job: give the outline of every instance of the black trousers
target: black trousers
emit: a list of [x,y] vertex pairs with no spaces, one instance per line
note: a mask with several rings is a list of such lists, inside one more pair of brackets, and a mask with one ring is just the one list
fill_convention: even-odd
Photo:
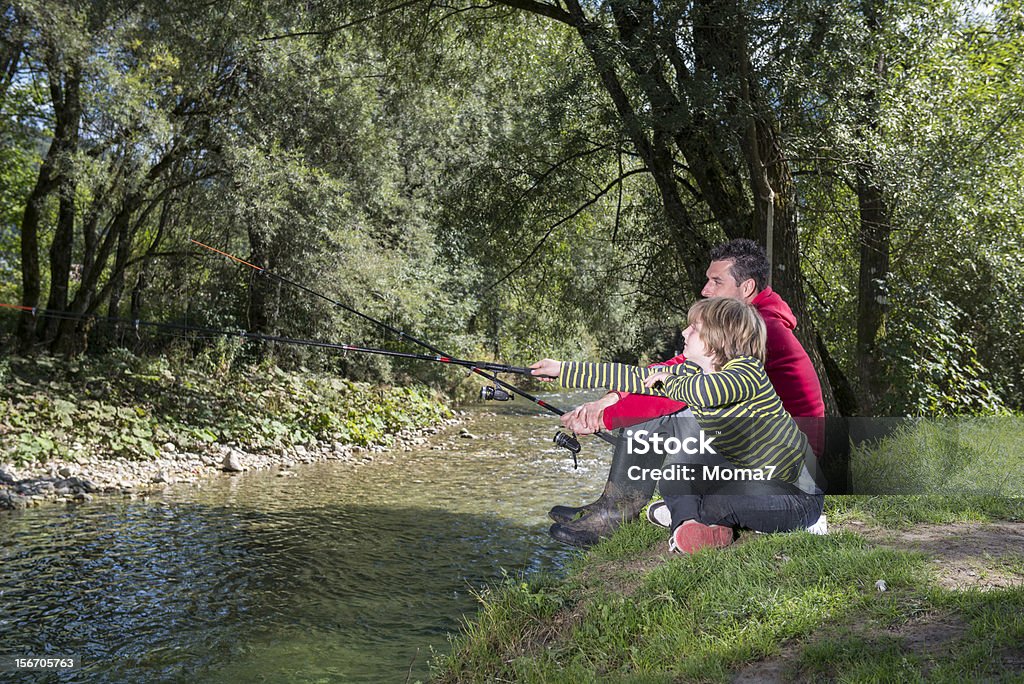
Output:
[[[664,471],[673,470],[678,474],[684,465],[692,479],[662,480],[658,487],[672,515],[672,529],[690,519],[709,525],[721,525],[746,528],[762,532],[782,532],[806,528],[814,524],[823,511],[824,494],[808,494],[788,483],[777,481],[741,481],[703,477],[709,470],[720,475],[737,470],[732,464],[717,454],[689,453],[666,454],[661,467]],[[632,427],[634,434],[642,428],[662,436],[682,439],[699,436],[700,428],[692,414],[687,411]],[[639,461],[623,454],[625,461]]]
[[663,494],[672,516],[672,530],[690,518],[707,525],[720,525],[746,528],[762,532],[784,532],[809,527],[817,521],[823,510],[824,494],[814,495],[771,487],[752,486],[748,483],[740,490],[733,492],[719,492],[703,494]]

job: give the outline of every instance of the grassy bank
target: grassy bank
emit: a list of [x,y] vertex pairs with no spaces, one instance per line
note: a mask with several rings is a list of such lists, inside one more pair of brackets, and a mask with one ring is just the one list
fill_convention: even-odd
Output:
[[61,360],[50,358],[0,360],[0,461],[24,467],[57,459],[74,462],[81,457],[140,460],[154,459],[168,443],[178,451],[201,451],[218,444],[241,444],[249,451],[275,451],[327,441],[360,446],[388,443],[392,435],[401,430],[426,426],[451,415],[449,409],[429,389],[414,387],[381,387],[305,372],[287,372],[273,366],[237,368],[202,359],[173,365],[165,359],[142,359],[123,351],[98,359]]
[[[732,547],[684,556],[668,555],[665,531],[643,522],[632,523],[573,562],[564,578],[537,576],[509,581],[482,594],[480,612],[454,640],[452,651],[435,662],[439,682],[590,682],[594,680],[652,682],[697,681],[1024,681],[1024,501],[1020,471],[1006,465],[1022,452],[1004,452],[997,477],[983,477],[997,450],[1019,438],[1005,434],[1006,424],[970,424],[960,434],[973,446],[955,462],[948,434],[925,425],[898,432],[881,445],[854,453],[854,477],[877,477],[882,464],[904,463],[897,482],[913,491],[942,489],[943,494],[826,497],[826,510],[832,531],[825,537],[802,532],[776,535],[744,534]],[[975,487],[964,468],[973,470]],[[961,489],[950,494],[947,484]]]

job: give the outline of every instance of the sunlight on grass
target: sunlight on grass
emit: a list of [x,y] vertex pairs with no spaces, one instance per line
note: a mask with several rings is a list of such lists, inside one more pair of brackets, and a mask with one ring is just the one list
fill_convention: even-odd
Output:
[[851,476],[853,491],[860,493],[921,495],[926,494],[946,494],[984,496],[1024,497],[1024,418],[1007,416],[986,418],[952,418],[915,421],[899,427],[888,437],[855,449],[851,457]]
[[[845,524],[899,528],[915,525],[1024,520],[1024,420],[1003,418],[920,422],[904,426],[872,446],[854,451],[852,463],[855,483],[879,494],[825,497],[832,533],[823,537],[807,534],[745,535],[728,549],[707,549],[690,556],[667,556],[667,530],[640,522],[627,525],[569,565],[567,578],[508,582],[483,596],[481,612],[453,642],[452,652],[435,663],[440,681],[590,682],[599,677],[640,682],[730,681],[740,669],[765,659],[787,658],[779,667],[786,677],[840,681],[966,681],[999,678],[1006,672],[1002,658],[1024,639],[1024,588],[980,592],[939,589],[932,561],[922,553],[874,546],[861,535],[839,529]],[[948,647],[910,652],[899,632],[938,616],[953,623]],[[1018,555],[1001,560],[1009,573],[1020,569]],[[875,587],[883,579],[886,592]]]

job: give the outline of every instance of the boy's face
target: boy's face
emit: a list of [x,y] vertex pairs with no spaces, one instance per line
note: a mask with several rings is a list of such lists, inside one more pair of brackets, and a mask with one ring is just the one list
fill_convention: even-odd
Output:
[[701,321],[698,320],[693,322],[681,332],[684,338],[684,346],[683,353],[687,360],[695,362],[703,368],[707,369],[713,365],[713,360],[709,353],[705,344],[700,335],[702,325]]

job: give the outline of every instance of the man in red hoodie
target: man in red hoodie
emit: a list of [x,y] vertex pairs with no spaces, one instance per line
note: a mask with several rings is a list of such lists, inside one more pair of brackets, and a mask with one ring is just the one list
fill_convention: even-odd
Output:
[[[704,297],[729,297],[750,303],[760,312],[767,329],[766,372],[785,408],[802,428],[817,456],[822,453],[824,405],[819,381],[809,357],[793,333],[797,321],[788,304],[768,286],[769,265],[763,248],[752,240],[737,239],[715,247],[711,252],[711,264],[706,272],[707,282],[701,292]],[[582,507],[554,506],[548,514],[555,522],[548,533],[558,541],[577,546],[589,546],[608,536],[623,522],[636,518],[653,494],[658,481],[651,479],[633,479],[629,474],[660,468],[666,459],[657,449],[635,450],[628,449],[630,440],[622,438],[615,450],[606,486],[600,498]],[[666,398],[612,392],[561,416],[562,425],[579,434],[589,434],[603,429],[633,428],[633,434],[649,433],[685,439],[699,430],[684,404]],[[657,365],[682,364],[686,359],[681,354]]]

